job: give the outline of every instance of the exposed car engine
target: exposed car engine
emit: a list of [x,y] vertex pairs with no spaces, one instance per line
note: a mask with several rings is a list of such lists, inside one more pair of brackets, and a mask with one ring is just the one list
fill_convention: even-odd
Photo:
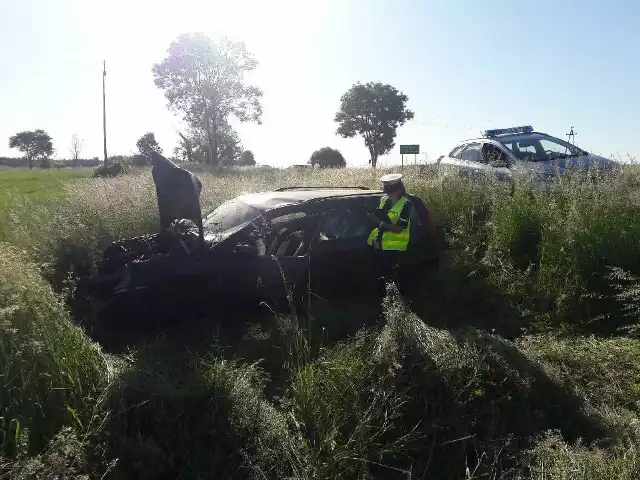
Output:
[[112,274],[117,272],[127,264],[133,261],[143,261],[148,260],[157,255],[163,255],[190,254],[200,246],[200,240],[196,231],[188,229],[182,231],[176,230],[144,235],[115,242],[104,251],[103,258],[98,267],[99,274]]

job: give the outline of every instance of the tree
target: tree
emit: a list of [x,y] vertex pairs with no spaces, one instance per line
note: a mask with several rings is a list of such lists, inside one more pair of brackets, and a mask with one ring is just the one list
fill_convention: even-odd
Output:
[[256,164],[255,158],[253,152],[249,150],[244,150],[246,151],[243,151],[239,158],[238,165],[243,166],[255,166]]
[[39,159],[45,159],[54,152],[51,138],[44,130],[38,129],[34,131],[26,131],[20,132],[9,138],[9,148],[15,148],[24,153],[28,161],[29,168],[33,168],[33,161]]
[[154,133],[148,132],[141,136],[136,143],[136,145],[138,148],[139,154],[143,159],[145,164],[150,163],[151,153],[154,152],[161,154],[162,150],[159,145],[155,138]]
[[70,150],[71,155],[74,161],[74,167],[77,167],[78,163],[79,156],[82,149],[83,143],[82,139],[76,134],[72,135]]
[[230,116],[234,116],[241,121],[253,121],[260,123],[262,108],[260,101],[263,92],[258,87],[245,85],[245,74],[255,69],[258,62],[251,56],[242,42],[232,42],[224,38],[217,44],[202,33],[181,35],[170,44],[167,57],[153,67],[154,80],[157,87],[163,89],[170,108],[183,113],[185,119],[193,128],[204,131],[207,141],[209,163],[218,164],[221,159],[217,143],[219,138],[218,131],[227,123]]
[[313,167],[317,166],[320,168],[342,168],[346,167],[346,161],[342,155],[338,150],[328,147],[324,147],[312,153],[309,162]]
[[[206,133],[201,129],[191,128],[187,133],[179,133],[181,140],[180,145],[175,148],[174,154],[184,161],[195,162],[201,162],[206,161],[209,157],[209,146]],[[225,123],[220,125],[215,137],[215,151],[220,163],[224,165],[232,165],[237,161],[242,151],[242,146],[237,132],[229,125]]]
[[370,154],[370,163],[375,169],[379,156],[387,153],[394,147],[397,127],[414,118],[414,113],[406,108],[408,97],[390,85],[374,82],[364,84],[358,83],[352,86],[341,98],[341,106],[335,117],[335,121],[339,124],[337,133],[345,138],[353,137],[358,134],[362,135]]

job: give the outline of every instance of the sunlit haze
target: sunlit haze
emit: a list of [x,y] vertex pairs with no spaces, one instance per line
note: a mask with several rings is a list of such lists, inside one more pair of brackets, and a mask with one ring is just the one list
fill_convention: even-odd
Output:
[[69,143],[74,132],[84,139],[83,158],[102,157],[102,60],[107,61],[108,154],[133,154],[136,140],[145,132],[154,132],[165,153],[171,154],[178,138],[176,131],[184,126],[180,117],[168,110],[163,93],[153,84],[152,65],[165,57],[169,43],[182,33],[202,32],[214,39],[224,36],[244,43],[260,63],[248,80],[263,90],[263,125],[234,123],[245,148],[254,151],[258,163],[280,166],[306,162],[313,151],[326,145],[340,149],[351,166],[367,165],[368,153],[361,138],[341,139],[335,133],[334,117],[341,95],[356,81],[380,81],[391,84],[406,94],[416,118],[399,129],[393,153],[380,159],[382,164],[400,163],[398,144],[418,143],[431,160],[458,140],[478,135],[482,129],[531,124],[538,130],[564,138],[573,124],[579,146],[599,154],[640,157],[640,148],[635,140],[640,126],[640,69],[639,2],[549,1],[530,2],[494,1],[292,1],[176,1],[0,0],[0,156],[20,156],[19,152],[8,148],[8,137],[21,130],[42,128],[52,135],[57,158],[69,157]]

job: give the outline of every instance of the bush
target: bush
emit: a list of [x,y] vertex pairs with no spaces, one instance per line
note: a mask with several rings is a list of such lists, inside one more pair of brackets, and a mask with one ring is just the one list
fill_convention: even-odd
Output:
[[338,150],[327,147],[323,147],[312,154],[309,161],[311,166],[322,168],[342,168],[346,167],[346,161],[342,155]]
[[119,156],[117,157],[111,157],[107,163],[99,166],[94,169],[94,177],[113,177],[125,174],[130,172],[135,160],[130,157]]

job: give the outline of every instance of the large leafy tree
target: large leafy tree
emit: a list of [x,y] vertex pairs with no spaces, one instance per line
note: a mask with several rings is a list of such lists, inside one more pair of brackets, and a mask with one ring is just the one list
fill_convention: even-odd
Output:
[[9,148],[15,148],[24,153],[28,161],[29,168],[33,168],[33,161],[40,159],[44,160],[50,156],[54,151],[51,137],[43,129],[38,129],[34,131],[22,131],[9,138]]
[[342,168],[346,167],[346,161],[343,156],[338,150],[328,147],[324,147],[312,153],[309,162],[312,166],[322,168]]
[[154,65],[153,69],[155,84],[164,91],[170,108],[183,114],[185,119],[192,128],[203,131],[207,140],[208,156],[210,163],[217,164],[221,160],[217,144],[219,137],[218,131],[225,128],[231,115],[242,121],[253,121],[260,123],[262,108],[260,101],[263,92],[255,86],[246,85],[245,74],[255,69],[258,63],[247,50],[243,43],[222,39],[219,43],[215,43],[202,33],[182,35],[172,42],[169,48],[167,57],[160,63]]
[[361,135],[370,154],[370,163],[374,169],[377,164],[378,157],[387,153],[394,147],[397,128],[414,117],[414,113],[406,108],[408,97],[390,85],[377,82],[371,82],[364,84],[358,83],[352,86],[341,98],[341,106],[335,117],[335,121],[339,124],[337,133],[343,137],[348,138]]

